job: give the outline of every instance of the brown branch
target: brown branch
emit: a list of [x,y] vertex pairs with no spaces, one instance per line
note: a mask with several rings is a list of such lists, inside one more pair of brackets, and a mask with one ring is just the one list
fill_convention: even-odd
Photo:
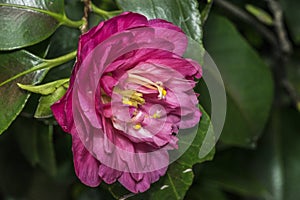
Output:
[[284,88],[287,94],[288,95],[289,95],[293,105],[297,108],[295,109],[299,109],[300,97],[297,92],[293,85],[287,80],[286,79],[282,81],[283,88]]
[[83,0],[84,4],[84,14],[83,18],[82,18],[84,22],[81,28],[81,32],[84,33],[88,31],[88,21],[89,13],[91,10],[91,0]]
[[270,9],[273,14],[274,20],[274,26],[276,30],[278,37],[278,38],[282,52],[289,54],[292,52],[292,47],[291,43],[288,38],[287,35],[286,31],[284,27],[283,20],[283,12],[279,3],[280,2],[278,2],[274,0],[266,0],[268,3]]

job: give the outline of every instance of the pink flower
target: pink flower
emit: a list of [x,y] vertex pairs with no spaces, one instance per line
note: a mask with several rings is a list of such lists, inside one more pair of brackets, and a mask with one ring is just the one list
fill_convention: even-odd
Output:
[[201,114],[197,107],[198,103],[197,96],[193,90],[195,83],[194,78],[201,78],[201,68],[196,62],[182,58],[187,46],[187,39],[183,32],[176,26],[164,20],[147,20],[143,15],[127,12],[101,23],[96,27],[80,37],[77,59],[70,81],[70,86],[65,96],[51,107],[56,119],[64,131],[71,133],[73,142],[72,151],[73,149],[75,171],[80,180],[85,184],[93,187],[99,185],[102,180],[109,184],[118,181],[129,190],[135,193],[147,191],[150,185],[164,175],[170,162],[168,151],[178,148],[177,137],[180,129],[190,128],[198,124]]

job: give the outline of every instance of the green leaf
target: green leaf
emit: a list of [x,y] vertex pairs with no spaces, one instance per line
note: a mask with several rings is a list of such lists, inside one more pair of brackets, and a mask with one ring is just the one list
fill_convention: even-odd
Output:
[[181,27],[186,34],[196,41],[201,44],[202,43],[201,16],[198,9],[198,2],[195,0],[184,1],[178,0],[121,0],[117,0],[117,2],[121,8],[125,11],[131,11],[140,13],[146,16],[147,18],[152,19],[159,18],[164,19],[173,23]]
[[[0,87],[0,96],[2,97],[0,100],[0,112],[2,113],[0,117],[0,134],[7,128],[22,110],[26,103],[30,95],[29,93],[23,91],[17,86],[16,82],[21,82],[25,84],[36,84],[40,82],[44,77],[48,70],[39,70],[29,74],[28,74]],[[44,62],[42,59],[22,50],[9,53],[0,53],[0,67],[1,71],[0,76],[0,83],[17,74],[33,67]]]
[[35,86],[36,85],[25,85],[18,83],[17,85],[22,89],[26,90],[30,92],[36,93],[44,95],[48,95],[51,94],[57,90],[60,86],[64,85],[66,84],[66,85],[66,87],[68,87],[68,83],[67,85],[66,83],[70,82],[69,81],[69,78],[65,79],[63,79],[59,80],[44,84]]
[[260,182],[258,178],[253,176],[249,167],[250,163],[252,162],[254,167],[255,163],[252,158],[247,151],[243,150],[235,149],[231,150],[231,149],[226,151],[217,153],[213,161],[209,163],[205,163],[201,166],[199,175],[199,179],[200,185],[205,185],[209,183],[219,188],[219,192],[223,190],[243,196],[259,198],[267,198],[271,195],[264,184]]
[[81,22],[74,22],[70,20],[65,16],[64,9],[64,1],[42,0],[31,1],[11,0],[0,0],[0,50],[12,50],[17,49],[35,44],[46,39],[56,30],[59,25],[63,24],[71,26],[76,27],[80,26]]
[[50,39],[50,43],[49,52],[47,56],[47,58],[54,58],[65,54],[73,51],[77,49],[78,44],[78,40],[80,36],[81,32],[79,30],[72,28],[64,26],[60,26]]
[[220,70],[226,88],[228,105],[227,108],[227,114],[224,128],[221,137],[223,143],[245,147],[254,147],[257,140],[266,124],[273,99],[273,82],[270,70],[254,50],[249,45],[232,24],[225,18],[217,16],[210,16],[206,28],[204,44],[208,52],[212,57]]
[[199,199],[202,200],[228,200],[228,199],[225,194],[218,185],[206,179],[202,181],[201,184],[197,183],[196,184],[194,183],[190,189],[185,197],[185,200]]
[[[77,47],[78,43],[78,39],[80,35],[81,34],[79,30],[68,27],[62,26],[57,29],[57,30],[53,35],[50,40],[50,45],[49,52],[47,56],[47,58],[55,58],[61,55],[74,51]],[[58,80],[56,79],[61,79],[66,78],[71,76],[71,72],[74,64],[75,58],[73,60],[51,70],[49,72],[46,77],[44,81],[48,82]],[[70,9],[74,10],[74,8],[70,6]]]
[[27,160],[34,166],[38,164],[40,166],[50,175],[55,175],[56,171],[56,163],[55,159],[53,143],[52,139],[53,135],[52,129],[52,125],[46,125],[33,119],[19,118],[14,122],[10,130],[14,133],[14,136],[18,142],[21,151],[24,155]]
[[[38,144],[38,135],[37,137],[38,132],[37,127],[37,123],[31,124],[33,122],[30,120],[21,118],[17,118],[15,122],[14,122],[9,130],[10,132],[14,132],[14,136],[17,141],[19,145],[20,150],[26,159],[32,166],[36,166],[38,164],[39,160],[39,154],[37,146]],[[45,129],[42,125],[42,127],[39,131],[41,132],[45,130]],[[30,128],[29,126],[25,124],[30,124]]]
[[[179,200],[184,198],[185,194],[191,185],[193,181],[194,175],[192,169],[194,164],[203,162],[207,160],[212,160],[215,151],[210,152],[205,158],[199,159],[198,154],[203,141],[208,131],[211,131],[210,127],[211,125],[209,117],[205,111],[202,109],[202,116],[197,134],[191,145],[188,149],[180,158],[170,165],[167,172],[165,176],[160,178],[160,180],[152,185],[150,189],[143,194],[135,195],[134,196],[130,194],[118,184],[113,185],[108,187],[111,192],[114,196],[118,198],[128,196],[128,199],[154,199],[152,200],[161,199],[175,199]],[[179,145],[183,144],[185,139],[190,139],[188,133],[186,134],[182,134],[184,138],[179,138]]]
[[6,196],[14,197],[14,199],[22,199],[24,195],[26,195],[27,191],[29,188],[32,181],[32,177],[34,172],[29,163],[25,159],[21,153],[17,143],[14,138],[14,132],[11,132],[9,128],[9,132],[0,137],[0,184],[1,198],[4,198]]
[[300,23],[298,19],[300,18],[299,8],[300,6],[300,1],[290,0],[280,0],[284,14],[285,17],[288,25],[289,30],[291,31],[291,35],[295,43],[300,44]]
[[[288,109],[280,112],[278,116],[280,120],[276,121],[280,123],[280,136],[277,141],[283,146],[281,146],[282,152],[278,153],[280,150],[277,145],[274,153],[280,156],[279,164],[282,164],[283,175],[284,181],[282,185],[276,184],[277,179],[274,173],[273,178],[274,186],[281,186],[283,191],[283,195],[285,200],[292,200],[296,197],[300,195],[298,184],[300,179],[300,174],[299,170],[300,166],[300,163],[298,155],[300,154],[300,136],[299,132],[300,128],[299,124],[300,116],[299,112],[294,110]],[[273,188],[277,190],[277,187]]]
[[41,132],[38,133],[38,143],[39,161],[39,165],[47,172],[51,175],[53,176],[55,175],[57,171],[56,164],[54,148],[53,141],[53,125],[48,125],[48,130],[46,129],[45,131]]
[[55,90],[53,93],[46,96],[42,96],[39,100],[39,103],[34,116],[36,118],[47,118],[52,116],[52,112],[50,108],[52,104],[53,104],[57,101],[66,93],[68,86],[69,85],[63,85],[59,87],[55,89]]
[[209,179],[217,186],[226,191],[248,197],[254,197],[267,200],[293,200],[300,195],[298,183],[300,178],[300,174],[299,170],[300,164],[299,158],[300,150],[300,145],[299,124],[300,116],[297,111],[290,109],[275,109],[269,128],[258,144],[258,148],[254,151],[249,151],[237,149],[230,150],[217,154],[213,162],[203,164],[200,176],[206,180]]

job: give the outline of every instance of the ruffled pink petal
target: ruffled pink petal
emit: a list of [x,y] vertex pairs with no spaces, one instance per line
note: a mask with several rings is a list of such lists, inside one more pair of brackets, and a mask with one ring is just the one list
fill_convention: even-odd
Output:
[[124,30],[136,27],[145,26],[149,23],[148,22],[145,16],[136,13],[126,12],[114,17],[109,20],[102,22],[97,26],[93,28],[89,31],[81,36],[80,39],[78,51],[78,56],[80,61],[84,61],[82,60],[98,45],[106,39],[113,35],[113,34],[124,31]]
[[134,193],[140,193],[144,192],[149,189],[151,184],[159,180],[159,178],[165,174],[167,169],[168,168],[165,168],[151,172],[143,173],[132,173],[124,172],[120,178],[119,177],[119,182],[126,188],[130,191]]
[[121,176],[123,172],[119,171],[115,169],[113,169],[102,164],[101,164],[99,168],[99,175],[102,179],[104,181],[108,184],[112,184],[113,183]]
[[69,133],[74,132],[75,128],[74,124],[72,108],[72,90],[69,89],[65,95],[58,101],[51,106],[51,109],[55,118],[58,123],[62,128],[65,132]]
[[180,32],[184,32],[177,26],[176,26],[173,24],[165,20],[161,19],[151,19],[153,20],[149,20],[149,25],[152,27],[157,27],[164,28],[177,31]]
[[101,77],[100,83],[101,87],[107,95],[111,96],[113,91],[114,86],[119,82],[111,76],[105,75]]
[[98,186],[101,182],[101,180],[98,174],[99,166],[100,165],[99,161],[95,159],[83,145],[80,139],[75,135],[72,136],[73,143],[72,147],[74,163],[75,170],[76,174],[83,183],[89,186],[94,187]]
[[180,126],[179,124],[180,129],[185,129],[193,127],[198,124],[202,115],[202,114],[199,109],[195,109],[195,111],[185,116],[183,116],[180,122]]
[[[184,32],[177,26],[171,23],[161,19],[154,19],[149,21],[149,25],[152,27],[154,27],[159,28],[155,30],[159,32],[167,32],[166,31],[165,29],[173,30],[174,31],[169,31],[169,33],[168,37],[171,37],[173,42],[173,44],[175,44],[177,50],[176,51],[180,57],[181,56],[182,56],[186,50],[188,42],[187,38],[182,36],[182,35],[175,32],[179,32],[182,33]],[[157,33],[159,34],[161,33]]]

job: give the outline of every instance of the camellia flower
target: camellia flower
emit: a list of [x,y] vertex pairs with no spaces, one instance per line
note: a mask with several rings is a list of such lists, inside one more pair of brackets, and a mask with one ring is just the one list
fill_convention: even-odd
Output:
[[70,81],[69,89],[63,97],[51,107],[57,121],[64,131],[71,133],[73,143],[72,147],[76,174],[84,184],[94,187],[99,185],[101,181],[111,184],[117,181],[134,193],[143,192],[149,189],[151,183],[155,182],[166,173],[167,168],[170,163],[169,150],[178,149],[178,136],[180,129],[191,128],[198,124],[201,114],[197,106],[198,102],[197,97],[193,90],[196,83],[194,79],[201,77],[201,68],[196,62],[182,57],[187,47],[188,42],[187,38],[180,28],[166,21],[158,19],[150,20],[139,14],[127,12],[101,23],[80,37],[77,58]]

